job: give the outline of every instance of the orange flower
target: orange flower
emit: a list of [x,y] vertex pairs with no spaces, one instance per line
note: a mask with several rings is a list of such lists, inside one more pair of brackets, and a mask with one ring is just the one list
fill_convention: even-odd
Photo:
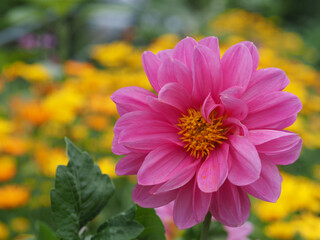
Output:
[[86,118],[86,122],[89,127],[97,131],[102,131],[106,129],[108,125],[108,119],[105,117],[97,115],[91,115]]
[[17,172],[15,159],[11,158],[13,157],[6,156],[2,156],[1,158],[0,156],[0,181],[7,181],[11,179],[15,176]]
[[67,75],[79,76],[84,71],[88,69],[94,69],[94,66],[92,64],[84,62],[80,62],[69,60],[64,63],[64,69]]
[[28,189],[28,188],[22,186],[16,185],[6,185],[0,188],[0,197],[1,195],[0,202],[0,209],[11,209],[20,207],[26,205],[28,202],[30,197],[30,193]]
[[49,114],[39,103],[35,102],[31,102],[27,104],[21,109],[21,112],[22,118],[34,124],[35,125],[40,125],[45,122],[48,121],[49,117]]
[[27,150],[27,143],[26,141],[16,137],[11,137],[9,138],[4,138],[0,144],[0,149],[5,153],[10,154],[15,156],[19,156],[24,154]]

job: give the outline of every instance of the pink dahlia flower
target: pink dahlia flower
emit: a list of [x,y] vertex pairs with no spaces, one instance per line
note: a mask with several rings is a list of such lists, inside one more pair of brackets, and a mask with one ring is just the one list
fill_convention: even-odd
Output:
[[175,223],[179,229],[188,228],[202,221],[209,210],[221,224],[233,227],[240,226],[247,220],[250,210],[250,201],[248,195],[267,201],[275,202],[280,196],[282,178],[276,165],[285,165],[293,163],[299,156],[302,145],[302,139],[296,134],[283,129],[293,124],[302,106],[300,101],[294,94],[282,91],[290,82],[281,69],[271,68],[257,70],[259,59],[257,48],[250,42],[242,42],[231,47],[220,57],[218,39],[210,36],[198,42],[189,36],[178,43],[174,49],[161,51],[156,55],[147,51],[142,56],[143,65],[148,78],[156,93],[137,87],[128,87],[120,89],[112,95],[112,100],[116,103],[120,118],[114,126],[113,154],[125,155],[117,164],[115,172],[119,175],[137,175],[137,183],[132,194],[133,200],[142,207],[151,208],[159,207],[174,201],[173,215]]

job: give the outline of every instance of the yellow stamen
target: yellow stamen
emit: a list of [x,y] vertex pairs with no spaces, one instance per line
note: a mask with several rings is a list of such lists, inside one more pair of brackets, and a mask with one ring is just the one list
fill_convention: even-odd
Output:
[[212,112],[209,117],[210,121],[209,123],[202,117],[201,112],[194,109],[188,109],[188,115],[183,114],[181,118],[179,118],[179,123],[176,125],[182,130],[177,133],[183,137],[179,138],[185,143],[184,149],[191,154],[190,155],[196,158],[208,156],[213,149],[219,144],[228,138],[225,135],[227,128],[223,127],[223,120],[225,119],[225,115],[217,118],[215,116],[215,112]]

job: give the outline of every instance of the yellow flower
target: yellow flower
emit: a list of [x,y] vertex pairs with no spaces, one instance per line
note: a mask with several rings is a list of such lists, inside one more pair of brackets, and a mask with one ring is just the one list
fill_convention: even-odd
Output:
[[79,124],[72,126],[71,130],[70,130],[71,132],[70,133],[72,137],[72,139],[81,140],[85,139],[88,135],[89,134],[88,129],[85,125]]
[[110,44],[104,45],[99,45],[94,47],[92,51],[92,58],[100,63],[105,66],[112,67],[117,67],[123,65],[126,61],[129,55],[131,55],[133,51],[133,46],[125,42],[119,41],[118,42],[114,42]]
[[16,175],[17,171],[16,163],[15,159],[9,156],[0,156],[0,182],[3,181],[7,181],[11,179]]
[[17,218],[12,219],[10,223],[11,229],[16,232],[22,233],[28,231],[30,228],[30,222],[25,218],[21,217],[17,217]]
[[73,88],[68,87],[64,87],[59,90],[54,92],[46,97],[43,101],[43,107],[45,111],[49,113],[51,120],[57,122],[66,124],[72,122],[75,118],[78,112],[83,105],[84,99],[82,95]]
[[109,157],[105,157],[101,159],[96,163],[98,164],[100,168],[102,173],[110,176],[110,178],[114,178],[118,176],[116,175],[115,170],[115,166],[116,164],[113,158]]
[[67,165],[68,161],[68,159],[64,149],[57,148],[51,149],[50,149],[46,146],[42,144],[39,144],[39,145],[35,147],[35,159],[38,164],[39,167],[41,172],[45,175],[49,177],[54,177],[56,172],[56,168],[60,165]]
[[21,77],[27,80],[27,81],[36,83],[37,82],[47,82],[51,80],[52,78],[50,74],[46,68],[43,65],[39,64],[28,64],[21,62],[16,62],[4,69],[3,73],[6,78],[10,81],[14,80],[18,77]]
[[16,185],[7,185],[0,187],[0,197],[1,195],[0,202],[0,209],[12,209],[20,207],[26,205],[28,202],[30,197],[30,193],[28,189],[28,188],[22,186]]
[[0,118],[0,139],[3,136],[7,136],[9,134],[13,132],[14,128],[14,126],[12,122],[6,119],[2,118]]
[[295,176],[284,173],[282,173],[283,179],[282,188],[282,192],[280,197],[276,203],[272,203],[260,201],[255,202],[254,206],[254,210],[258,217],[264,221],[270,221],[283,219],[291,213],[304,210],[310,211],[315,213],[320,212],[320,183],[316,182],[304,177],[299,176]]
[[149,50],[156,54],[158,52],[164,49],[172,49],[179,41],[180,40],[178,36],[174,34],[164,34],[153,41],[147,48]]
[[272,238],[281,239],[293,239],[296,233],[296,229],[294,225],[294,224],[287,222],[275,222],[265,227],[264,233],[268,236]]
[[301,215],[295,216],[292,220],[276,222],[266,226],[265,231],[266,235],[272,238],[283,239],[292,239],[297,234],[301,235],[302,239],[315,240],[320,239],[320,217],[310,213],[302,213]]
[[9,229],[8,228],[4,223],[0,222],[0,240],[8,240],[10,235]]

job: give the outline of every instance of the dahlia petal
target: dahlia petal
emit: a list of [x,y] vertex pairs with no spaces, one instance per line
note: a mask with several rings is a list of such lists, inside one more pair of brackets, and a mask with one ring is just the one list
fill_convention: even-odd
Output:
[[146,157],[137,175],[137,180],[140,185],[153,185],[163,183],[167,181],[171,178],[177,175],[182,170],[186,159],[188,155],[184,150],[184,149],[175,145],[163,145],[150,152]]
[[[197,160],[194,160],[194,158],[190,156],[189,157],[192,161],[192,163],[187,166],[180,172],[175,176],[170,179],[161,186],[155,193],[155,194],[172,190],[179,188],[183,186],[191,180],[195,174],[201,161]],[[183,160],[186,161],[187,159]]]
[[155,122],[162,121],[166,122],[166,118],[162,117],[164,116],[160,114],[155,112],[149,111],[131,111],[133,112],[129,112],[120,117],[120,118],[115,124],[114,130],[115,132],[116,133],[131,126],[136,124],[140,124],[141,121],[157,121]]
[[162,61],[163,61],[168,58],[172,57],[173,51],[172,49],[167,49],[165,50],[160,51],[155,55]]
[[197,224],[197,222],[194,216],[194,212],[192,211],[193,207],[193,190],[194,182],[192,179],[190,182],[182,187],[178,193],[176,199],[174,203],[173,216],[174,221],[176,225],[180,230],[184,229],[189,228]]
[[206,192],[213,192],[217,191],[224,182],[227,176],[228,172],[228,166],[227,162],[229,149],[229,144],[224,144],[213,150],[203,163],[200,168],[197,174],[197,179],[198,185],[201,191]]
[[146,154],[136,153],[131,153],[121,159],[119,161],[116,166],[115,171],[117,175],[136,175],[142,164],[146,156]]
[[252,223],[250,222],[245,222],[242,226],[238,227],[231,227],[223,226],[227,233],[227,239],[225,240],[251,240],[247,237],[253,232],[254,227]]
[[302,107],[300,100],[294,94],[287,92],[273,92],[268,94],[260,96],[255,98],[255,100],[248,103],[249,113],[247,117],[241,122],[244,124],[250,129],[267,128],[273,128],[283,121],[289,119],[300,111]]
[[[178,122],[178,120],[181,116],[181,112],[174,107],[166,103],[159,101],[159,99],[158,98],[148,97],[147,100],[149,107],[154,111],[162,115],[162,117],[166,118],[170,123],[177,124]],[[167,114],[162,114],[165,113]]]
[[119,135],[118,143],[123,145],[128,148],[139,150],[150,151],[164,144],[172,142],[173,143],[180,143],[180,141],[176,129],[171,125],[160,121],[156,122],[148,121],[144,121],[131,126],[121,131]]
[[252,75],[249,85],[247,89],[244,93],[242,97],[242,98],[245,102],[249,102],[253,99],[261,95],[261,93],[265,94],[270,92],[277,91],[281,91],[289,84],[289,80],[286,75],[285,72],[280,69],[274,68],[268,68],[264,69],[260,69],[254,72]]
[[249,138],[233,135],[229,137],[229,141],[231,144],[229,154],[229,158],[231,161],[231,166],[229,170],[228,178],[230,182],[238,186],[247,185],[255,181],[259,178],[261,170],[261,161],[259,157],[258,153],[255,147],[248,139]]
[[260,178],[252,184],[242,187],[242,189],[254,197],[265,201],[272,202],[276,202],[280,196],[281,190],[281,186],[282,178],[276,165],[270,161],[263,159],[261,159],[262,168]]
[[198,44],[194,39],[190,37],[187,37],[182,40],[174,47],[172,56],[176,59],[187,65],[189,69],[191,69],[192,55],[193,50],[194,46]]
[[297,143],[293,145],[275,153],[264,153],[260,154],[261,156],[261,158],[265,158],[271,161],[275,164],[280,165],[286,165],[294,163],[299,157],[301,152],[302,146],[302,139],[300,139]]
[[249,133],[249,140],[255,145],[257,150],[264,153],[269,152],[276,152],[293,145],[300,141],[300,136],[299,138],[298,134],[286,131],[263,129],[265,130],[250,130]]
[[235,135],[238,135],[246,137],[249,133],[248,130],[245,125],[244,125],[236,118],[230,117],[226,119],[225,119],[223,123],[226,128],[227,126],[228,130],[227,132],[231,132]]
[[224,112],[224,108],[222,104],[215,104],[215,103],[211,95],[211,93],[209,93],[206,99],[205,99],[201,108],[201,112],[202,116],[205,120],[209,122],[211,121],[209,117],[213,110],[217,110],[217,116],[222,116]]
[[245,192],[241,188],[234,185],[227,181],[219,188],[219,190],[213,193],[212,197],[212,201],[210,211],[215,218],[224,225],[232,227],[237,227],[242,225],[248,219],[250,211],[251,204],[249,198]]
[[198,42],[199,44],[204,45],[210,49],[216,54],[219,59],[220,59],[220,52],[219,45],[219,41],[217,37],[215,37],[209,36],[211,37],[207,37],[203,39]]
[[177,60],[172,58],[167,58],[169,59],[165,59],[163,63],[160,67],[158,73],[158,82],[161,89],[165,84],[172,82],[176,82],[178,83],[185,88],[188,92],[192,93],[193,82],[192,81],[192,75],[189,69],[181,62]]
[[248,48],[243,44],[239,43],[231,47],[226,51],[221,60],[221,63],[223,71],[224,85],[224,89],[228,88],[232,86],[240,86],[246,88],[250,80],[253,69],[252,58],[251,54]]
[[269,126],[267,125],[265,126],[266,130],[268,128],[280,129],[281,130],[286,128],[290,126],[296,121],[297,117],[298,114],[294,114],[288,118],[285,119],[280,122],[273,124],[272,122]]
[[252,61],[253,71],[254,71],[258,68],[259,62],[259,55],[257,47],[251,42],[249,41],[244,41],[240,43],[244,44],[244,45],[248,48],[250,52],[252,57]]
[[111,152],[117,155],[126,155],[130,153],[132,152],[127,148],[124,146],[120,144],[119,144],[118,140],[119,142],[119,135],[115,134],[113,139],[111,151],[113,151]]
[[172,106],[185,113],[187,109],[193,105],[192,100],[191,102],[191,97],[187,90],[183,87],[177,83],[169,83],[162,87],[162,88],[159,93],[159,100]]
[[160,88],[158,82],[157,76],[158,72],[158,70],[161,64],[161,60],[154,54],[150,51],[145,51],[142,55],[142,62],[144,70],[146,74],[151,85],[156,92],[159,92]]
[[140,206],[146,208],[155,208],[160,207],[169,203],[174,200],[177,196],[178,190],[175,190],[155,195],[150,193],[151,189],[155,186],[142,186],[138,184],[134,187],[134,188],[132,192],[132,200]]
[[221,101],[225,109],[227,115],[238,119],[241,121],[241,120],[245,119],[248,113],[248,107],[246,103],[242,100],[236,97],[229,93],[228,88],[228,90],[221,93],[220,96]]
[[153,93],[145,89],[139,87],[135,87],[133,86],[131,87],[125,87],[118,90],[113,93],[110,98],[116,103],[118,112],[120,116],[121,116],[126,113],[133,111],[141,110],[145,110],[149,108],[146,102],[147,97],[150,96],[155,97],[157,96]]
[[216,54],[212,52],[209,48],[203,45],[198,45],[194,48],[193,55],[192,63],[193,83],[193,97],[198,103],[202,103],[203,101],[208,95],[211,92],[214,99],[218,99],[218,95],[221,91],[222,87],[222,70],[220,60]]
[[208,193],[204,192],[199,189],[196,179],[194,180],[193,199],[193,206],[192,210],[194,213],[194,218],[195,218],[197,222],[202,222],[204,219],[209,210],[210,205],[211,201],[212,193]]

